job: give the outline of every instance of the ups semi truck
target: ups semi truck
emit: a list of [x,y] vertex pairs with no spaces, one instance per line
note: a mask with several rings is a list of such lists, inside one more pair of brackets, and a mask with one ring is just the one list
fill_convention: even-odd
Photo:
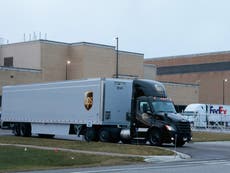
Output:
[[16,136],[47,135],[53,136],[56,135],[82,135],[88,141],[116,142],[121,141],[124,143],[129,143],[135,140],[141,139],[148,142],[152,145],[160,145],[163,143],[175,143],[178,147],[183,145],[191,140],[191,135],[190,124],[187,120],[183,119],[181,115],[176,113],[173,103],[167,96],[163,84],[156,81],[146,80],[103,79],[102,78],[93,79],[48,83],[11,86],[7,86],[3,87],[2,105],[2,122],[13,126],[13,132]]

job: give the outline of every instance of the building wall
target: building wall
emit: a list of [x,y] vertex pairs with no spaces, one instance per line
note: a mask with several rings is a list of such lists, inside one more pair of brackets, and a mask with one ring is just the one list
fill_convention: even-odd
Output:
[[[90,78],[97,77],[114,77],[116,72],[116,52],[115,47],[97,44],[86,43],[82,42],[84,43],[73,44],[70,49],[70,59],[71,63],[69,66],[70,79]],[[126,76],[124,75],[130,76],[143,77],[143,65],[144,59],[143,54],[133,53],[123,51],[119,51],[118,71],[119,75]]]
[[154,63],[156,65],[159,67],[166,66],[186,65],[189,64],[203,64],[207,63],[224,62],[229,62],[230,58],[230,52],[227,51],[223,52],[217,52],[211,53],[195,54],[189,55],[175,56],[156,58],[146,59],[145,63],[150,64]]
[[145,79],[156,80],[156,71],[157,69],[155,65],[151,64],[144,64],[144,77]]
[[169,83],[165,82],[163,83],[165,86],[167,91],[168,97],[173,99],[174,103],[177,105],[182,105],[184,106],[198,101],[199,97],[199,85],[189,84],[173,83]]
[[37,69],[41,69],[41,61],[40,56],[41,58],[41,52],[40,43],[31,41],[32,42],[14,43],[16,44],[2,45],[0,47],[0,66],[3,66],[4,64],[4,58],[7,57],[13,57],[13,63],[14,67],[24,68]]
[[127,52],[121,51],[119,54],[119,74],[124,75],[128,75],[140,78],[143,78],[144,76],[144,69],[143,65],[144,63],[144,59],[143,54],[138,54]]
[[[114,77],[116,64],[116,51],[114,46],[111,46],[84,42],[72,44],[45,40],[37,40],[33,41],[3,45],[0,46],[0,86],[25,83],[40,82],[59,81],[68,79],[69,80],[99,77]],[[143,66],[144,56],[143,54],[119,51],[119,74],[143,77]],[[3,67],[5,57],[13,57],[15,66],[7,68]],[[33,73],[37,70],[39,70],[39,75]],[[71,60],[71,64],[67,64],[67,60]],[[14,76],[13,78],[9,78],[9,76]]]
[[2,87],[8,85],[24,84],[29,83],[35,83],[42,82],[42,74],[40,70],[34,70],[16,69],[12,69],[1,67],[0,70],[0,97],[2,94]]
[[[157,78],[162,81],[180,82],[178,83],[182,82],[181,81],[189,83],[195,83],[200,85],[200,89],[199,100],[197,100],[201,103],[223,104],[223,97],[224,99],[225,104],[230,104],[230,86],[229,81],[223,84],[223,79],[224,79],[230,76],[230,72],[209,72],[211,73],[200,74],[202,73],[192,74],[187,74],[167,75],[163,75]],[[223,95],[223,86],[225,91],[224,94],[224,98]]]
[[[168,82],[199,84],[200,85],[199,94],[199,102],[201,103],[226,104],[230,104],[230,64],[229,66],[230,60],[230,52],[218,52],[216,53],[201,54],[195,55],[190,55],[175,57],[167,57],[163,58],[149,59],[144,62],[147,64],[155,64],[157,67],[157,80]],[[228,82],[223,83],[223,82],[228,77]]]
[[[96,44],[83,43],[79,44],[76,44],[71,47],[73,50],[71,54],[71,78],[76,79],[83,78],[104,77],[112,77],[115,72],[115,56],[113,47],[109,46],[103,46]],[[72,60],[73,62],[75,64],[72,64]]]
[[68,75],[67,73],[68,79],[79,79],[83,78],[84,74],[83,72],[84,66],[84,56],[85,50],[84,52],[84,47],[85,46],[81,45],[76,46],[74,45],[69,48],[70,59],[71,63],[67,66],[68,68]]
[[66,75],[67,59],[70,58],[69,55],[69,48],[68,44],[62,43],[58,43],[45,41],[41,41],[40,43],[41,47],[40,57],[41,61],[42,79],[44,82],[47,81],[57,81],[66,80]]
[[[111,46],[84,42],[72,44],[51,41],[45,40],[39,40],[35,41],[31,41],[27,42],[4,45],[0,46],[0,66],[4,66],[4,57],[13,57],[14,61],[14,67],[22,68],[37,69],[42,70],[42,81],[53,81],[66,80],[66,75],[68,80],[75,79],[87,78],[100,77],[114,77],[115,73],[116,63],[116,51],[114,46]],[[143,69],[144,55],[142,54],[123,51],[119,51],[119,68],[118,72],[122,75],[128,75],[140,77],[143,77]],[[67,60],[71,60],[71,64],[67,64]]]

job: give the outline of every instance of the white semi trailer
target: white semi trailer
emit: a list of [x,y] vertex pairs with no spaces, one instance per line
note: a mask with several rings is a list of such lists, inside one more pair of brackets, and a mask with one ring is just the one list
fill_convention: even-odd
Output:
[[167,98],[166,92],[164,86],[160,83],[155,81],[145,80],[104,79],[99,78],[93,79],[47,83],[10,86],[3,87],[2,106],[2,123],[13,124],[13,131],[16,136],[31,136],[32,134],[45,135],[67,135],[71,134],[82,135],[89,141],[117,142],[121,140],[126,143],[130,142],[134,139],[140,137],[145,140],[149,140],[152,145],[160,145],[164,142],[171,143],[177,139],[177,145],[182,146],[186,141],[190,141],[191,137],[190,123],[177,114],[171,100]]
[[196,103],[192,104],[189,104],[185,109],[183,114],[186,119],[196,127],[221,126],[229,126],[230,124],[230,105],[212,104],[207,104]]

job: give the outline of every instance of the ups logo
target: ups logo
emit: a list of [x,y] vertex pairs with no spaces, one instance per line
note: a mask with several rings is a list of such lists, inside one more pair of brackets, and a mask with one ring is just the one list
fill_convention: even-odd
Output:
[[93,104],[93,92],[91,91],[87,91],[86,93],[85,91],[84,105],[87,111],[88,109],[88,111],[92,108]]

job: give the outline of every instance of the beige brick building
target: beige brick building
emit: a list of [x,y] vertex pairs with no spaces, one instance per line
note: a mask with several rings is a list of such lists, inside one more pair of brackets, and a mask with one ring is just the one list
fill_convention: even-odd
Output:
[[[199,103],[226,104],[230,104],[230,52],[216,52],[214,53],[200,54],[180,56],[170,57],[154,58],[145,60],[145,64],[153,64],[157,66],[157,80],[166,82],[185,83],[197,84],[200,86],[199,91]],[[191,94],[185,94],[184,97],[191,97]]]
[[[4,45],[1,45],[0,50],[0,67],[9,67],[12,69],[21,71],[19,69],[26,71],[31,72],[31,70],[40,70],[41,74],[40,80],[44,82],[51,81],[66,80],[66,75],[68,80],[75,79],[94,77],[113,77],[115,73],[116,52],[115,47],[111,46],[104,45],[84,42],[70,44],[66,43],[56,42],[45,40],[39,40],[27,42]],[[138,77],[143,77],[143,64],[144,54],[123,51],[119,51],[119,75],[128,75]],[[11,64],[7,64],[7,61],[11,61]],[[67,60],[71,62],[70,64],[67,64]],[[130,61],[132,62],[130,66]]]

